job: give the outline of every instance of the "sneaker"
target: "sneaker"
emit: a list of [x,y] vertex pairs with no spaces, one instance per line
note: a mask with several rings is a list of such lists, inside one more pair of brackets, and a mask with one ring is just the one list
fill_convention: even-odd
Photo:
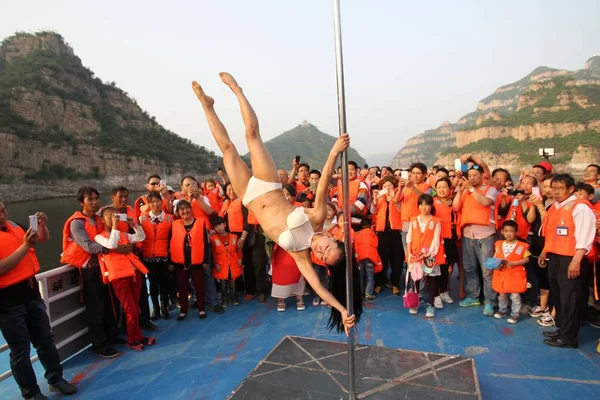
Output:
[[380,286],[376,286],[373,291],[375,295],[376,294],[380,294],[382,288]]
[[314,306],[318,306],[320,302],[320,301],[319,297],[315,297],[312,302],[313,307]]
[[280,312],[285,312],[286,308],[286,306],[285,302],[281,302],[279,303],[278,303],[277,307],[277,311]]
[[511,324],[516,324],[519,320],[519,315],[511,315],[507,320],[508,323]]
[[506,311],[503,311],[499,310],[494,314],[494,318],[498,319],[502,319],[502,318],[506,317],[507,314]]
[[555,326],[555,321],[551,313],[545,313],[541,318],[537,320],[538,325],[545,327],[551,327]]
[[493,316],[494,314],[494,308],[492,305],[488,304],[486,304],[483,311],[483,315],[486,316]]
[[451,304],[453,303],[453,300],[450,296],[448,292],[443,292],[445,293],[441,293],[439,297],[440,297],[442,301],[446,303]]
[[426,314],[424,315],[428,318],[433,318],[435,315],[435,308],[433,307],[434,306],[428,305],[426,309]]
[[466,297],[465,299],[459,302],[459,306],[461,307],[480,306],[481,304],[478,298],[474,298]]
[[238,306],[240,303],[238,299],[236,298],[238,297],[234,297],[231,301],[231,304],[234,306]]
[[371,301],[376,299],[378,297],[374,295],[365,294],[364,298],[366,302],[367,301]]
[[434,302],[433,306],[438,309],[443,309],[443,303],[441,297],[442,296],[437,296],[434,298]]
[[209,306],[208,309],[216,313],[217,314],[223,314],[224,312],[224,310],[222,306],[221,305],[218,305],[214,306]]
[[414,315],[418,313],[418,308],[410,308],[409,311],[409,313]]
[[144,346],[144,345],[139,342],[135,341],[137,342],[129,343],[127,344],[127,348],[133,350],[139,351],[143,351],[145,347]]
[[106,358],[113,358],[118,356],[119,352],[113,348],[107,345],[106,345],[98,347],[92,350],[95,355]]
[[399,288],[395,286],[392,286],[392,294],[395,296],[400,296],[401,294],[401,292]]
[[302,311],[305,310],[305,305],[303,301],[297,301],[297,309],[298,311]]
[[68,382],[64,379],[61,378],[61,379],[56,382],[52,384],[49,384],[49,391],[52,392],[59,392],[63,395],[69,395],[73,394],[77,392],[77,387]]
[[187,314],[188,313],[181,313],[177,316],[176,320],[178,321],[182,321],[186,318]]
[[199,311],[198,315],[199,317],[199,319],[206,319],[207,317],[207,315],[205,311]]
[[529,313],[530,317],[534,318],[538,318],[547,313],[548,313],[549,309],[547,308],[543,309],[539,306],[536,305]]

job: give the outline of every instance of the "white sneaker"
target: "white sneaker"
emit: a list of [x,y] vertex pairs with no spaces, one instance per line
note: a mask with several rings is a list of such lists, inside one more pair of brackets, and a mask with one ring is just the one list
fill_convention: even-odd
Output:
[[555,321],[551,314],[552,313],[546,313],[540,317],[541,318],[537,320],[537,322],[540,326],[547,327],[551,327],[555,326]]
[[440,297],[442,301],[446,303],[451,304],[453,303],[453,300],[450,296],[448,292],[443,292],[445,293],[441,293],[439,297]]
[[430,305],[428,305],[425,316],[428,318],[433,318],[435,315],[435,308]]
[[538,318],[548,313],[548,308],[543,309],[538,305],[536,305],[529,313],[530,317],[534,318]]
[[434,304],[433,304],[435,308],[439,309],[443,309],[443,303],[441,297],[442,296],[438,296],[434,298]]
[[409,311],[410,314],[414,314],[413,315],[418,313],[418,308],[410,308]]

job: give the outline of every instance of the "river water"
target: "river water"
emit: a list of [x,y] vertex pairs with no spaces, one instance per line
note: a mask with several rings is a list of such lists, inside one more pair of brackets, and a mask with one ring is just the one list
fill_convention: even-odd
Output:
[[[41,271],[46,271],[60,266],[60,255],[62,251],[62,231],[65,221],[76,211],[81,209],[75,197],[75,196],[68,198],[64,198],[32,201],[9,204],[7,206],[9,220],[16,222],[28,228],[28,216],[40,212],[46,213],[48,217],[48,226],[50,233],[50,242],[36,245],[36,252],[41,265]],[[130,205],[144,192],[131,192],[129,198]],[[111,202],[109,195],[101,195],[101,204],[110,204]]]

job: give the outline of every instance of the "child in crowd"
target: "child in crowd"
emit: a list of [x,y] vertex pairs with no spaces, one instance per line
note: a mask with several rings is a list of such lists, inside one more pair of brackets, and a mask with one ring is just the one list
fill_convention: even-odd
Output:
[[215,234],[211,235],[210,240],[214,261],[213,274],[214,278],[220,280],[223,306],[226,307],[230,305],[238,306],[239,302],[236,296],[236,287],[235,282],[242,274],[242,266],[241,248],[238,248],[238,237],[234,234],[226,231],[226,222],[224,218],[217,216],[212,221]]
[[[143,337],[139,322],[139,301],[143,279],[141,275],[149,273],[144,264],[133,253],[125,254],[112,251],[101,256],[99,260],[103,281],[112,286],[115,294],[119,300],[126,316],[127,340],[128,348],[140,351],[156,343],[156,339],[152,337]],[[133,219],[123,214],[118,214],[115,208],[110,206],[103,209],[101,216],[105,227],[104,232],[95,236],[94,240],[107,249],[115,250],[121,245],[126,245],[143,241],[145,238],[145,234],[141,226]],[[135,233],[131,234],[120,232],[117,228],[119,222],[124,221],[120,218],[126,218],[126,222],[134,229]]]
[[[444,249],[441,234],[441,222],[439,218],[435,216],[435,209],[433,206],[433,196],[426,194],[422,194],[418,199],[418,207],[421,214],[411,219],[407,236],[407,254],[409,262],[412,266],[411,269],[418,268],[420,263],[426,278],[428,286],[429,302],[427,307],[425,316],[432,319],[435,315],[434,304],[441,305],[440,290],[443,286],[441,270],[440,266],[446,264]],[[414,314],[418,313],[418,308],[410,308],[409,313]],[[411,272],[415,277],[420,275]]]
[[502,225],[502,233],[505,239],[495,242],[495,252],[494,257],[503,261],[499,269],[494,270],[492,282],[492,288],[498,293],[499,309],[494,315],[495,318],[500,319],[504,318],[507,314],[508,304],[507,293],[510,297],[511,303],[511,311],[507,323],[514,324],[519,321],[519,314],[521,307],[521,298],[520,293],[524,293],[527,288],[527,277],[525,266],[529,261],[529,245],[525,242],[517,240],[518,225],[515,221],[507,220]]
[[378,251],[378,237],[368,220],[363,220],[362,225],[362,229],[355,234],[355,248],[360,274],[361,287],[363,291],[364,299],[368,301],[376,299],[376,295],[373,294],[374,284],[374,274],[383,271],[382,263]]

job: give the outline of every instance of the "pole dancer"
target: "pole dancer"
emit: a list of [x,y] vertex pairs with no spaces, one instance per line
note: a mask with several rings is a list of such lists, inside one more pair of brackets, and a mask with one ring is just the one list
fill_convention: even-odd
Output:
[[[328,238],[322,231],[325,218],[328,184],[332,176],[338,156],[348,148],[350,140],[346,133],[339,136],[330,153],[322,172],[322,176],[317,187],[315,202],[313,209],[296,208],[288,202],[283,193],[276,166],[260,136],[257,116],[241,88],[233,77],[228,73],[220,73],[221,80],[231,89],[238,99],[245,128],[245,134],[251,158],[252,173],[243,161],[214,109],[214,99],[206,95],[201,87],[195,80],[192,84],[193,90],[203,107],[211,131],[223,155],[223,163],[235,192],[242,199],[242,203],[252,212],[268,237],[275,239],[279,246],[286,250],[295,261],[299,270],[320,298],[332,306],[328,327],[340,331],[345,330],[348,336],[351,327],[360,320],[362,312],[362,302],[361,291],[355,289],[353,297],[347,299],[343,276],[347,265],[356,268],[356,263],[347,264],[346,256],[354,260],[353,253],[346,250],[344,243]],[[310,251],[329,266],[331,273],[330,291],[323,287],[316,272],[313,268]]]

